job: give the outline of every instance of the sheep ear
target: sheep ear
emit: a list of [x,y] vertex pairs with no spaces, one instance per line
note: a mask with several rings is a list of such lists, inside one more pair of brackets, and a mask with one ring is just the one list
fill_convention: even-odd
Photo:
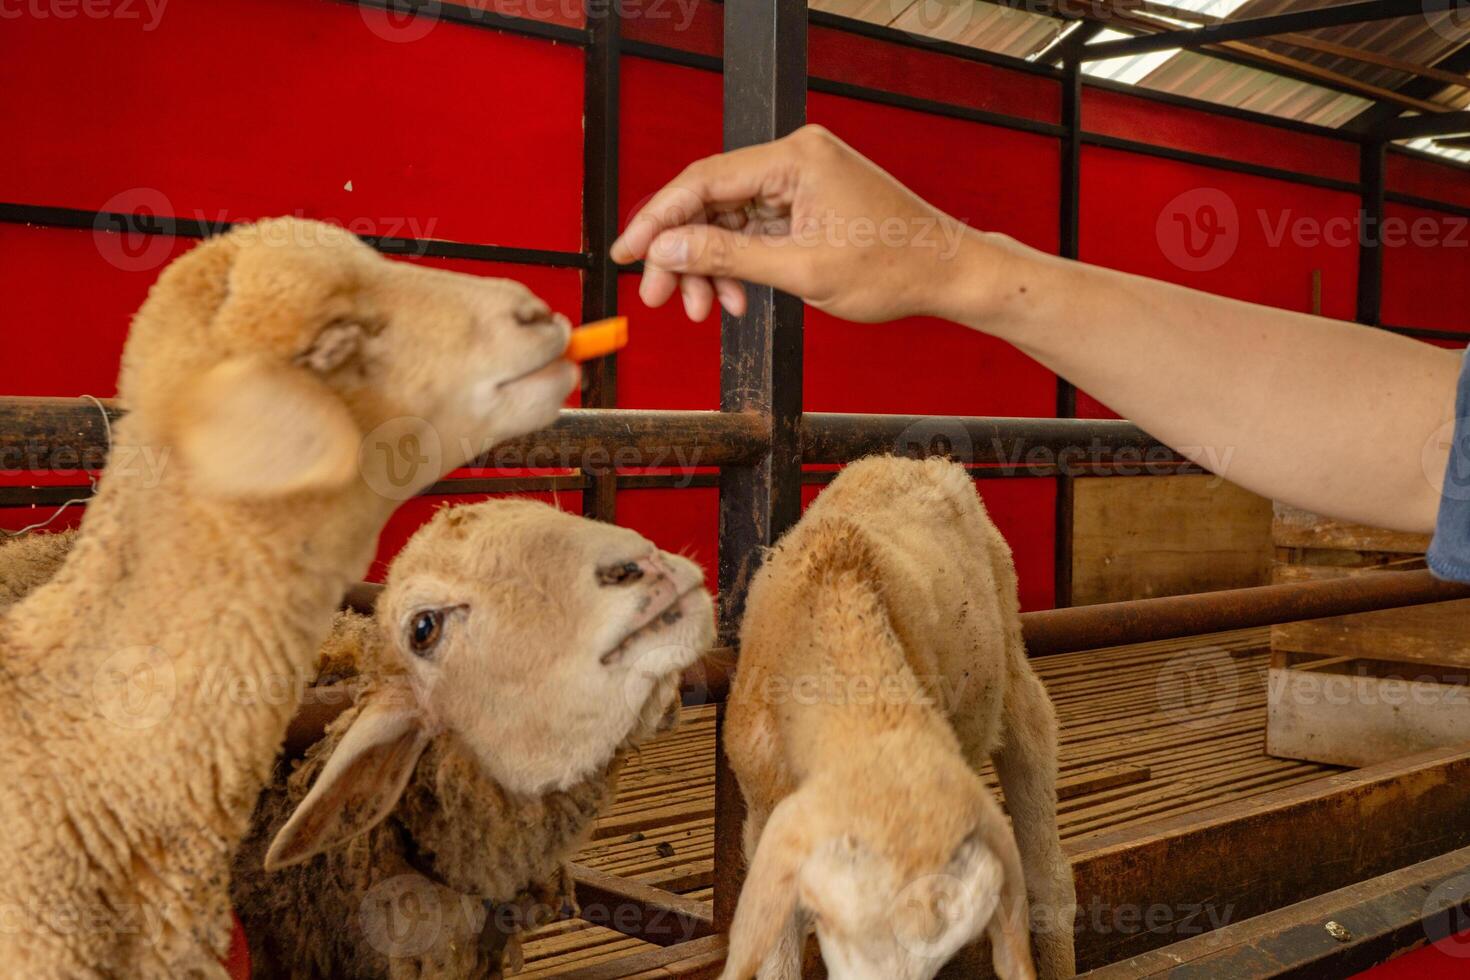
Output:
[[366,693],[367,702],[351,723],[313,785],[271,844],[263,864],[269,872],[299,863],[370,830],[391,812],[402,794],[430,737],[420,712],[405,692],[391,690]]
[[345,404],[328,386],[305,368],[269,362],[260,358],[239,358],[220,363],[187,385],[176,398],[169,414],[169,442],[188,467],[192,482],[203,492],[231,498],[274,497],[304,491],[340,488],[352,480],[356,472],[360,433]]
[[1023,883],[1007,880],[1003,883],[999,902],[987,926],[987,935],[991,943],[993,967],[999,980],[1035,980],[1034,962],[1031,956],[1027,904]]
[[789,797],[776,807],[761,836],[740,897],[730,933],[727,960],[720,980],[747,980],[754,975],[770,953],[796,913],[801,869],[810,851],[810,842],[800,825],[800,814],[795,797]]

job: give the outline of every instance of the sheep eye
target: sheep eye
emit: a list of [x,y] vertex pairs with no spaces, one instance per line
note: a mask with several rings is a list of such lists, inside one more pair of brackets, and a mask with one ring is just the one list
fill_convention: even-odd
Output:
[[635,562],[626,562],[600,568],[597,572],[597,578],[599,585],[624,585],[641,579],[644,573],[641,567]]
[[425,610],[416,614],[411,622],[408,633],[409,648],[417,655],[426,656],[437,644],[442,634],[443,622],[443,612],[439,610]]

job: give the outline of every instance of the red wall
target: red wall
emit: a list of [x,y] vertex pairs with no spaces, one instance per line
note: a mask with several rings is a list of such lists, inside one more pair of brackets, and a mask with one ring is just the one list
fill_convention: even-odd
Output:
[[[0,119],[14,152],[0,156],[0,202],[95,210],[150,210],[209,223],[287,212],[338,221],[360,232],[567,251],[581,248],[583,55],[576,46],[442,22],[428,24],[330,0],[216,0],[209,4],[168,4],[156,25],[116,18],[22,19],[7,23],[7,58],[0,62]],[[1312,239],[1356,215],[1356,194],[1089,145],[1083,159],[1082,256],[1090,261],[1287,309],[1309,309],[1311,274],[1320,270],[1325,314],[1353,317],[1357,244]],[[0,288],[9,301],[1,393],[110,396],[126,323],[161,266],[192,243],[0,223]],[[919,319],[887,326],[853,326],[807,311],[804,402],[809,410],[1048,416],[1055,410],[1056,378],[1010,348],[954,325]],[[1055,252],[1058,245],[1059,143],[1052,137],[817,91],[808,112],[938,205],[971,223]],[[813,27],[809,57],[814,78],[1048,123],[1057,122],[1060,89],[1050,78]],[[625,215],[692,158],[717,151],[722,141],[719,74],[631,56],[623,60],[620,209]],[[1089,88],[1083,120],[1089,132],[1355,182],[1357,148],[1342,142]],[[619,297],[634,319],[635,343],[620,357],[620,404],[626,407],[713,408],[718,405],[718,324],[687,324],[676,304],[651,312],[636,301],[636,279],[625,276]],[[1470,271],[1447,216],[1394,204],[1390,215],[1438,221],[1439,235],[1385,248],[1384,321],[1411,326],[1470,331]],[[1026,607],[1051,605],[1054,483],[1047,479],[983,480],[980,490],[1016,552]],[[714,567],[717,492],[703,489],[623,491],[619,520]],[[625,5],[628,38],[712,56],[720,51],[719,6]],[[521,278],[569,316],[580,306],[578,272],[472,261],[421,260],[475,274]],[[1460,170],[1393,155],[1389,189],[1409,195],[1470,203],[1470,182]],[[472,6],[573,26],[583,22],[575,2],[481,0]],[[1199,257],[1182,248],[1179,233],[1191,221],[1200,243],[1202,206],[1226,217],[1231,247]],[[405,505],[384,534],[381,553],[389,556],[438,501]],[[0,474],[0,482],[58,482],[47,475]],[[14,528],[39,516],[12,510],[0,522]],[[560,505],[576,510],[580,494],[558,494]],[[1082,414],[1107,412],[1083,396]]]

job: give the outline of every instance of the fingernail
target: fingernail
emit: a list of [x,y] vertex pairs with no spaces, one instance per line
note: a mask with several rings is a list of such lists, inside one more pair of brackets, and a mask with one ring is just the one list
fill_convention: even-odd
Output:
[[716,291],[722,307],[733,315],[742,296],[742,288],[730,283],[722,282],[716,285]]

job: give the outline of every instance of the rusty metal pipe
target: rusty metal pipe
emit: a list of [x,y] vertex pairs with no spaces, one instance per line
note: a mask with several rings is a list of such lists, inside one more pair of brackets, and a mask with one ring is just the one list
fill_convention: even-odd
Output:
[[1426,570],[1372,573],[1322,581],[1294,583],[1031,612],[1022,615],[1023,631],[1029,656],[1039,656],[1393,608],[1470,598],[1470,586],[1439,580]]

